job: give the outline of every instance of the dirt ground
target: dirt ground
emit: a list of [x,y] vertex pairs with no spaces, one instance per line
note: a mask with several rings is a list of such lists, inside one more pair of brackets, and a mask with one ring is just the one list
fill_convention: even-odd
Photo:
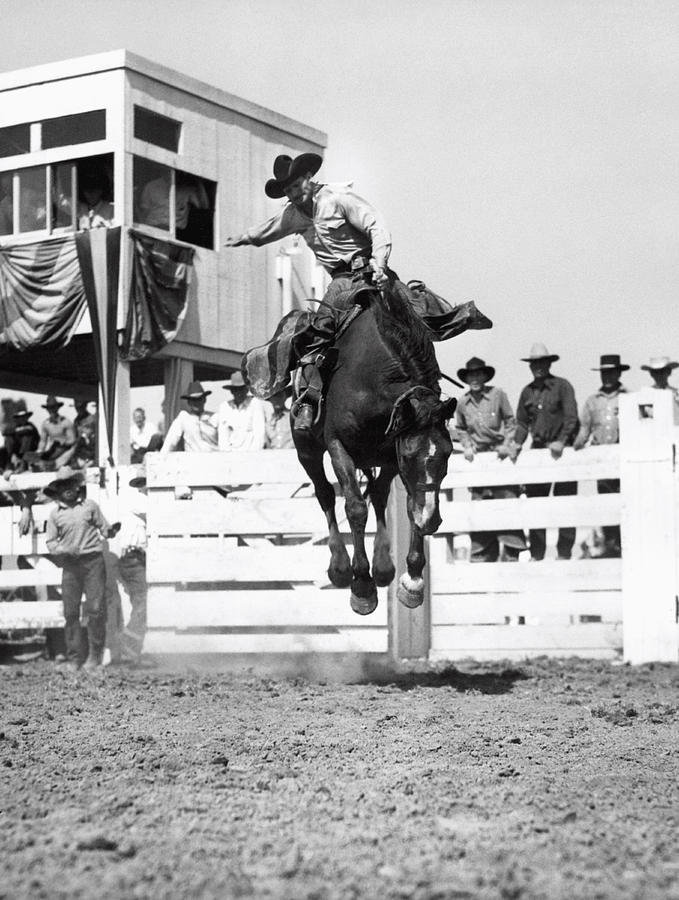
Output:
[[163,898],[415,898],[421,900],[452,898],[644,898],[679,898],[679,668],[670,666],[629,667],[594,661],[533,661],[517,666],[462,664],[457,668],[425,667],[399,674],[308,662],[302,675],[262,675],[249,668],[231,672],[189,668],[107,672],[104,678],[69,675],[56,663],[38,660],[0,666],[3,701],[0,731],[0,849],[2,898]]

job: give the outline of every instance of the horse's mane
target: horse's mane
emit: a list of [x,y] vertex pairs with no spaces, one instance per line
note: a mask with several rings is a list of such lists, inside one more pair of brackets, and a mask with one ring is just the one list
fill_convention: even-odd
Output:
[[414,312],[402,289],[397,285],[372,300],[371,307],[379,333],[393,356],[393,370],[387,374],[395,380],[409,380],[430,388],[438,394],[440,373],[430,333],[422,321]]

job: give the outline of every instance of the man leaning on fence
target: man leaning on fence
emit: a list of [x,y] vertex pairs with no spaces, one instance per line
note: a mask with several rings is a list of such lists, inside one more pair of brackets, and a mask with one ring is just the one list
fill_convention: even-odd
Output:
[[165,455],[181,448],[182,444],[185,451],[198,452],[209,452],[218,450],[217,433],[217,427],[215,414],[205,411],[206,398],[212,391],[205,390],[200,382],[195,381],[190,383],[181,398],[187,401],[188,410],[181,410],[170,425],[161,449],[161,454]]
[[[581,411],[580,426],[574,445],[575,450],[583,449],[589,442],[593,445],[614,444],[619,443],[619,396],[627,391],[620,381],[621,373],[629,369],[629,365],[622,364],[618,354],[609,354],[600,356],[600,365],[592,370],[601,372],[601,386],[596,393],[587,398]],[[604,548],[601,557],[619,557],[621,552],[620,525],[603,525]],[[618,493],[620,489],[620,479],[598,479],[597,484],[598,493]]]
[[[457,407],[456,422],[458,437],[462,445],[465,459],[471,462],[476,453],[495,452],[501,458],[516,457],[516,446],[513,441],[516,422],[512,408],[504,391],[487,383],[495,376],[495,369],[480,358],[472,357],[464,367],[458,370],[458,377],[468,385],[469,389],[461,399]],[[502,560],[515,561],[522,550],[526,549],[524,533],[519,530],[506,530],[502,532],[488,531],[471,533],[471,562],[497,562],[502,547]],[[504,485],[489,487],[472,487],[471,492],[472,500],[517,498],[519,493],[518,486]]]
[[[555,460],[560,458],[565,447],[573,445],[578,429],[577,407],[573,388],[568,381],[551,373],[551,365],[559,359],[558,355],[550,354],[543,343],[534,343],[528,357],[521,359],[529,364],[533,379],[521,392],[517,409],[517,428],[515,434],[515,442],[521,447],[530,433],[532,440],[531,446],[535,449],[548,448]],[[568,496],[577,494],[577,482],[526,484],[526,496],[531,497],[547,497],[553,489],[554,496]],[[576,535],[575,527],[559,528],[557,544],[557,559],[570,559]],[[530,544],[531,560],[543,560],[546,549],[546,529],[530,529]]]

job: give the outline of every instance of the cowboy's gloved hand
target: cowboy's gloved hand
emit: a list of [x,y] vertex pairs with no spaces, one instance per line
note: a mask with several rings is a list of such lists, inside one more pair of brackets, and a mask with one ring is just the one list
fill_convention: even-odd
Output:
[[247,239],[246,235],[239,235],[241,236],[228,237],[222,246],[229,247],[238,247],[247,244]]
[[373,271],[373,277],[374,283],[381,288],[388,286],[389,280],[384,268],[374,260],[370,260],[370,265]]
[[559,441],[554,441],[549,444],[549,449],[553,458],[558,460],[562,455],[564,448],[563,442]]
[[465,448],[463,453],[464,457],[468,462],[472,462],[474,459],[474,450],[470,447]]

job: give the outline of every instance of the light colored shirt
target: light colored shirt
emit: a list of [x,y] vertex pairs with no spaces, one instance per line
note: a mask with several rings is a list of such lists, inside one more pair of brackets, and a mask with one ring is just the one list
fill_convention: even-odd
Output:
[[219,450],[224,451],[249,450],[259,450],[265,447],[266,423],[264,403],[258,399],[248,395],[238,407],[232,399],[224,401],[220,406],[216,415]]
[[266,411],[266,447],[269,449],[286,449],[294,447],[292,436],[290,421],[290,411],[286,408],[279,411],[275,410],[270,403]]
[[621,393],[626,393],[626,389],[621,385],[609,394],[601,389],[587,399],[581,411],[580,426],[577,441],[583,443],[590,439],[593,445],[610,444],[615,444],[619,442],[619,397]]
[[152,424],[145,421],[141,429],[133,422],[130,428],[130,443],[133,450],[146,449],[150,442],[157,432]]
[[470,447],[476,451],[493,450],[513,438],[516,424],[514,414],[506,394],[502,389],[493,386],[485,385],[479,395],[475,396],[471,391],[466,392],[459,402],[456,413],[456,423],[459,440],[465,449]]
[[109,526],[97,503],[89,499],[80,499],[72,506],[59,502],[48,518],[46,532],[46,543],[51,553],[60,555],[77,556],[89,553],[102,551],[103,541]]
[[[674,399],[674,424],[679,426],[679,390],[673,386],[668,384],[665,390],[669,390],[672,394]],[[653,383],[652,387],[658,389],[664,389]]]
[[380,267],[386,266],[391,249],[391,235],[380,214],[366,201],[345,185],[320,185],[313,198],[313,209],[311,217],[288,202],[279,213],[260,225],[250,228],[246,233],[247,243],[258,246],[272,242],[293,234],[301,235],[314,254],[319,263],[330,273],[339,267],[349,265],[355,256],[372,257]]
[[111,225],[114,218],[114,209],[113,204],[107,201],[101,200],[91,208],[85,203],[81,202],[78,203],[78,228],[81,230],[87,230],[100,227],[107,227]]
[[59,444],[65,447],[71,446],[75,443],[76,437],[74,425],[70,420],[63,416],[59,415],[55,423],[50,417],[42,423],[40,431],[40,442],[38,448],[38,452],[48,452],[55,444]]
[[185,452],[203,452],[216,451],[218,447],[215,414],[204,412],[199,416],[182,409],[170,425],[161,450],[163,454],[176,450],[183,438]]

